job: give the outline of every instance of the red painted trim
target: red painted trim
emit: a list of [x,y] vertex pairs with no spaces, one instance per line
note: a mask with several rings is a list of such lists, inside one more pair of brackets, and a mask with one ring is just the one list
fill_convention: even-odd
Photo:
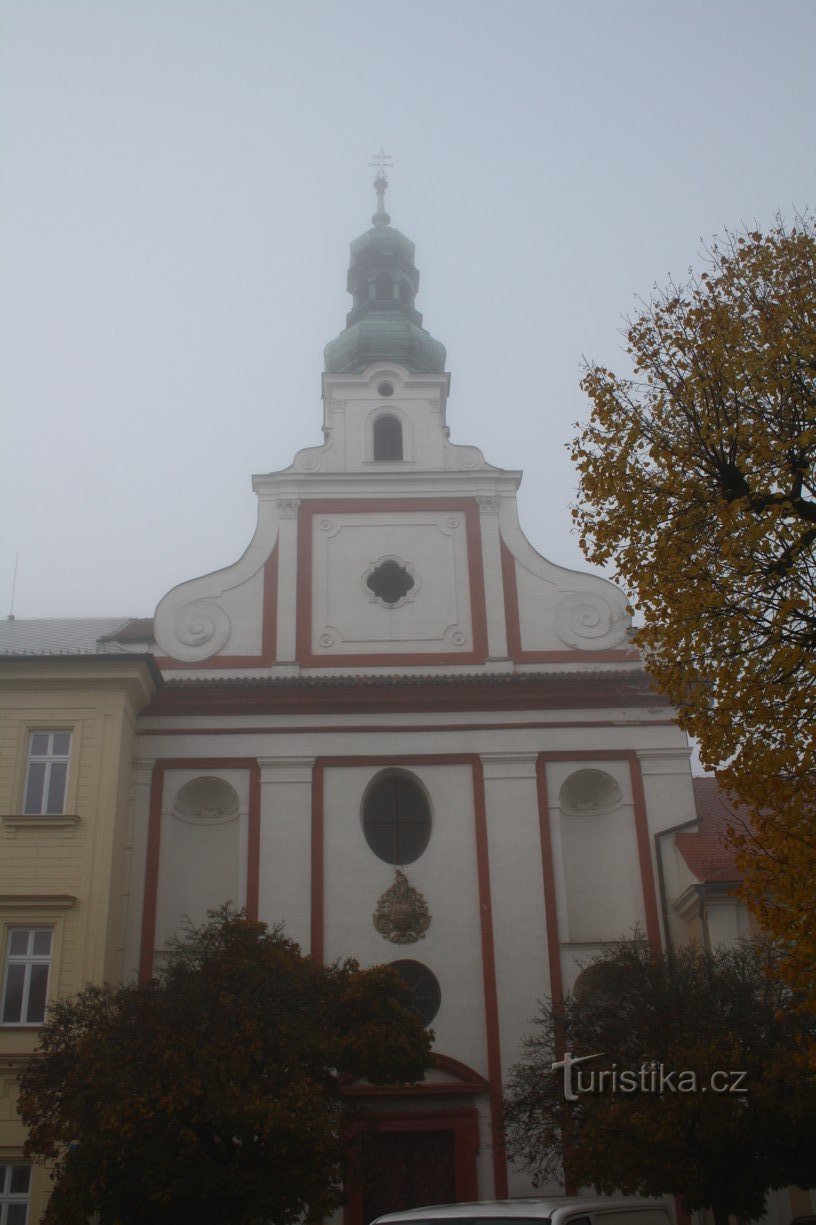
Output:
[[372,1085],[366,1082],[358,1083],[353,1081],[343,1085],[343,1096],[364,1097],[394,1097],[396,1093],[401,1097],[430,1097],[469,1096],[480,1095],[489,1091],[488,1081],[468,1065],[443,1054],[434,1052],[434,1067],[455,1077],[454,1081],[434,1082],[424,1081],[414,1085],[386,1086]]
[[667,699],[651,690],[642,672],[613,679],[599,679],[589,672],[585,678],[549,676],[532,679],[489,680],[461,683],[452,675],[446,685],[427,683],[407,676],[382,685],[375,678],[367,685],[337,683],[330,686],[254,686],[239,682],[207,686],[168,686],[154,694],[142,717],[165,717],[183,714],[222,715],[322,713],[327,714],[446,711],[555,710],[621,707],[669,707]]
[[646,805],[642,777],[641,763],[635,754],[629,754],[629,762],[639,863],[644,904],[646,933],[652,951],[658,955],[662,949],[657,896],[654,875]]
[[311,826],[311,894],[310,917],[310,952],[315,961],[322,964],[324,957],[324,784],[325,762],[319,759],[314,762],[312,779]]
[[262,611],[262,646],[260,655],[215,655],[207,659],[193,662],[184,662],[172,657],[156,656],[156,663],[165,671],[270,666],[276,661],[278,573],[278,545],[277,540],[263,568]]
[[502,1079],[499,1022],[489,865],[489,858],[483,765],[480,758],[473,757],[473,787],[478,886],[479,890],[488,1072],[490,1091],[492,1158],[494,1178],[494,1194],[498,1199],[508,1195],[508,1184],[502,1113]]
[[[477,1111],[472,1108],[457,1108],[444,1111],[419,1113],[414,1111],[393,1112],[377,1115],[374,1121],[375,1130],[385,1132],[437,1131],[454,1131],[455,1200],[461,1204],[476,1201],[478,1194],[476,1160],[479,1144]],[[363,1189],[355,1188],[349,1194],[344,1208],[343,1225],[363,1225]]]
[[544,896],[545,916],[550,984],[550,994],[555,1004],[563,1002],[563,986],[557,901],[545,759],[540,754],[536,761],[536,775]]
[[[152,774],[149,810],[139,965],[139,980],[143,982],[152,977],[155,945],[160,856],[162,803],[165,774],[171,770],[204,769],[213,770],[244,769],[249,771],[249,842],[247,872],[247,912],[249,917],[257,917],[258,892],[260,811],[260,768],[256,758],[233,758],[192,757],[188,758],[166,758],[155,761]],[[250,906],[253,893],[255,914],[251,914]]]
[[515,557],[502,537],[500,543],[501,567],[504,597],[505,618],[507,630],[508,652],[512,660],[518,660],[521,656],[520,616],[518,594]]
[[157,761],[152,769],[147,838],[139,968],[139,980],[146,983],[152,975],[157,905],[161,825],[161,806],[164,772],[164,765]]
[[[554,720],[548,721],[450,723],[432,724],[402,724],[386,725],[382,724],[298,725],[277,726],[267,725],[251,727],[242,726],[220,727],[143,728],[137,730],[136,734],[143,737],[194,736],[274,735],[357,734],[430,732],[491,731],[502,730],[515,731],[529,729],[588,729],[620,727],[620,722],[612,720]],[[648,727],[663,727],[676,726],[675,720],[649,720]]]
[[264,571],[263,602],[262,653],[263,663],[271,665],[277,658],[277,625],[279,570],[279,545],[277,540],[265,566]]
[[256,760],[250,762],[249,769],[248,836],[247,856],[246,911],[249,920],[257,921],[259,912],[260,839],[261,835],[260,813],[261,809],[261,773],[259,764]]
[[629,765],[636,839],[643,897],[646,935],[651,948],[658,953],[662,950],[658,913],[658,902],[652,862],[647,814],[640,761],[634,750],[596,750],[550,751],[539,753],[539,760],[543,762],[559,762],[589,760],[601,762],[624,761]]
[[501,566],[504,595],[505,614],[509,656],[516,662],[575,662],[581,660],[592,662],[613,662],[637,660],[641,657],[636,650],[623,648],[600,651],[569,650],[549,651],[538,651],[524,650],[522,646],[516,566],[516,557],[501,538]]
[[461,1061],[436,1051],[434,1057],[434,1065],[438,1070],[446,1072],[460,1080],[478,1092],[482,1092],[488,1089],[488,1082],[473,1068]]
[[[395,498],[391,499],[342,499],[301,502],[298,513],[297,623],[296,660],[303,666],[337,667],[412,664],[483,663],[488,658],[487,630],[480,518],[477,505],[474,499]],[[348,513],[369,514],[388,511],[407,512],[430,511],[455,511],[463,514],[465,520],[471,612],[472,648],[468,650],[433,653],[425,652],[345,654],[313,653],[312,641],[313,518],[319,514]]]

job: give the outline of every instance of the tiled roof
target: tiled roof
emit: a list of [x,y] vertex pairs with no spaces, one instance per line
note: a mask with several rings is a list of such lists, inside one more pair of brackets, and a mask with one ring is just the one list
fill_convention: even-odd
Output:
[[[501,685],[563,680],[592,682],[613,680],[642,689],[644,681],[644,672],[606,670],[590,671],[571,669],[547,672],[540,671],[495,673],[429,673],[425,672],[385,673],[344,673],[280,677],[276,676],[244,676],[240,675],[168,678],[166,688],[225,688],[246,687],[257,688],[360,687],[428,685],[449,686],[453,683],[462,684]],[[655,705],[662,703],[659,695],[654,695]]]
[[152,642],[154,638],[154,618],[134,618],[127,621],[117,629],[110,633],[104,635],[100,638],[101,642],[113,641],[121,643],[129,643]]
[[20,619],[8,617],[0,622],[0,654],[5,655],[97,654],[99,640],[104,637],[113,638],[118,630],[131,622],[132,618],[114,617]]
[[734,851],[726,844],[726,836],[729,826],[737,828],[748,823],[747,811],[740,806],[732,803],[721,792],[714,778],[694,778],[693,783],[696,808],[700,823],[696,832],[681,832],[675,835],[675,843],[688,866],[701,882],[728,882],[742,880],[742,874],[736,866]]

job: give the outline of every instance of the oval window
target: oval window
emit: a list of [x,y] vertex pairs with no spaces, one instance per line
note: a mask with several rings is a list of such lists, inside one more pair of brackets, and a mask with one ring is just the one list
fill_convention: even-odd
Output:
[[389,774],[374,782],[364,798],[362,818],[364,833],[370,849],[381,859],[392,865],[401,866],[415,861],[426,850],[431,830],[430,807],[424,791],[410,777],[400,774]]

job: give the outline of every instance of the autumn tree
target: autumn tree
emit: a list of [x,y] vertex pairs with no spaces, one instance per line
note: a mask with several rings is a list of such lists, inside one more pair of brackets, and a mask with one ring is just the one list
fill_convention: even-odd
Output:
[[587,366],[582,385],[592,401],[592,415],[571,446],[580,477],[579,504],[573,512],[587,559],[616,567],[642,624],[635,637],[657,684],[677,707],[682,726],[698,739],[703,762],[752,813],[753,833],[737,833],[747,875],[743,894],[767,929],[787,944],[785,969],[804,997],[816,1003],[816,704],[816,226],[807,214],[788,227],[780,218],[767,233],[728,234],[710,248],[708,270],[656,294],[627,327],[628,350],[634,369],[627,378],[598,365]]
[[342,1096],[339,1083],[344,1075],[384,1084],[420,1080],[430,1061],[430,1036],[406,1006],[406,994],[397,975],[385,966],[362,971],[354,961],[320,967],[279,931],[224,910],[178,945],[161,976],[144,985],[90,988],[53,1006],[36,1054],[22,1077],[20,1111],[29,1131],[27,1153],[51,1163],[55,1182],[44,1225],[77,1225],[97,1211],[101,1225],[256,1225],[321,1219],[342,1204],[344,1177],[361,1132],[359,1117]]
[[[811,1187],[816,1181],[816,1155],[812,1142],[816,1117],[816,1085],[802,1071],[801,1049],[816,1021],[790,1008],[790,991],[780,978],[767,975],[764,950],[748,945],[707,955],[692,947],[670,956],[654,956],[643,941],[625,942],[592,962],[585,971],[584,986],[559,1006],[545,1000],[521,1062],[512,1070],[507,1089],[506,1120],[509,1153],[541,1181],[561,1180],[565,1169],[571,1183],[605,1194],[680,1195],[687,1211],[710,1208],[718,1225],[727,1225],[728,1214],[752,1221],[762,1215],[768,1190],[794,1184]],[[564,1070],[565,1052],[578,1061]]]

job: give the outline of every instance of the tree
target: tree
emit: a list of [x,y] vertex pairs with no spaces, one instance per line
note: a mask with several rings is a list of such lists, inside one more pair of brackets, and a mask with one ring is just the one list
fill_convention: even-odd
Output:
[[430,1063],[431,1035],[407,1009],[405,991],[396,973],[385,966],[362,971],[353,960],[323,968],[280,933],[226,909],[211,913],[209,923],[178,944],[165,971],[146,985],[91,987],[54,1005],[35,1056],[21,1078],[20,1113],[30,1132],[26,1152],[52,1164],[55,1184],[44,1221],[48,1225],[74,1225],[97,1211],[102,1225],[201,1225],[256,1225],[320,1219],[342,1204],[344,1176],[360,1136],[362,1122],[341,1094],[340,1080],[349,1076],[386,1084],[419,1080]]
[[[541,1180],[559,1179],[565,1167],[573,1184],[595,1187],[598,1192],[649,1195],[680,1194],[687,1212],[710,1207],[718,1225],[726,1225],[728,1213],[750,1221],[763,1214],[767,1190],[794,1184],[811,1187],[816,1179],[816,1157],[811,1140],[816,1119],[816,1086],[802,1069],[801,1048],[816,1021],[791,1009],[789,988],[766,973],[765,954],[755,945],[705,954],[691,946],[671,956],[655,956],[642,941],[632,940],[595,959],[586,972],[587,990],[573,994],[561,1006],[544,1001],[537,1022],[538,1032],[527,1040],[525,1055],[508,1080],[506,1117],[509,1152]],[[564,1068],[565,1052],[582,1061]]]
[[736,833],[747,875],[743,895],[768,930],[783,940],[789,954],[782,965],[804,996],[816,1003],[816,900],[811,885],[816,869],[816,407],[816,223],[806,214],[789,227],[779,218],[767,233],[728,234],[709,249],[710,268],[681,287],[670,283],[629,324],[626,337],[635,375],[621,378],[600,365],[588,365],[581,385],[592,401],[591,418],[571,444],[580,477],[579,503],[574,512],[584,553],[594,563],[613,562],[644,625],[635,634],[655,681],[677,707],[681,725],[699,740],[703,762],[750,811],[754,830]]

